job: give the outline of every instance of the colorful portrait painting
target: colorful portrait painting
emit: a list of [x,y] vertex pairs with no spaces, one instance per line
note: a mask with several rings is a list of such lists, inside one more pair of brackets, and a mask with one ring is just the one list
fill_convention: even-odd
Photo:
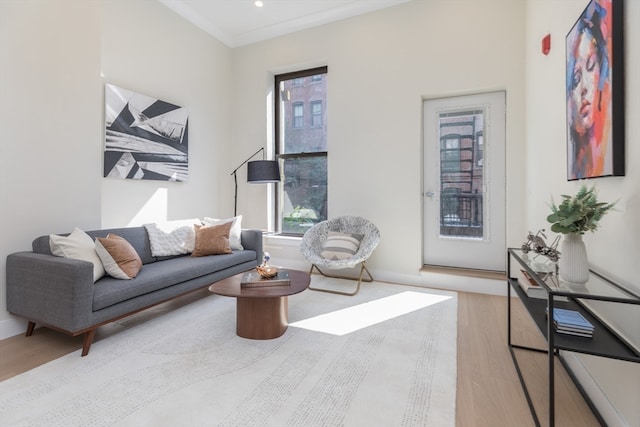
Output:
[[624,137],[623,102],[622,55],[617,55],[622,46],[613,46],[622,43],[621,31],[613,26],[622,24],[621,19],[614,19],[614,1],[621,6],[617,0],[591,0],[569,33],[566,38],[566,91],[567,113],[567,161],[568,179],[572,180],[624,174]]

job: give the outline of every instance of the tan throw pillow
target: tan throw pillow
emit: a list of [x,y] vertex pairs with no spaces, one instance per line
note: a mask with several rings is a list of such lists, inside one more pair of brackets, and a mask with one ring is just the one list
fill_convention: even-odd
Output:
[[102,262],[96,252],[94,241],[90,236],[80,229],[76,227],[72,233],[67,236],[63,236],[52,234],[49,237],[50,250],[52,255],[72,259],[87,261],[93,263],[93,280],[94,282],[104,276],[105,272]]
[[97,237],[95,243],[95,249],[103,264],[106,272],[111,276],[118,279],[131,279],[137,276],[142,267],[142,261],[138,254],[131,244],[125,239],[119,236],[113,234],[109,234],[104,238]]
[[321,253],[321,257],[332,260],[341,260],[353,257],[356,253],[359,247],[361,241],[364,236],[361,234],[351,233],[329,232]]
[[243,250],[243,247],[241,243],[241,237],[242,227],[241,223],[242,219],[242,215],[239,215],[231,218],[221,219],[217,219],[208,217],[204,217],[202,222],[205,226],[218,225],[228,222],[232,222],[229,239],[230,243],[231,250]]
[[206,226],[195,225],[195,247],[191,255],[195,257],[211,255],[228,254],[232,253],[229,242],[229,235],[232,224],[232,222],[228,222],[220,225]]

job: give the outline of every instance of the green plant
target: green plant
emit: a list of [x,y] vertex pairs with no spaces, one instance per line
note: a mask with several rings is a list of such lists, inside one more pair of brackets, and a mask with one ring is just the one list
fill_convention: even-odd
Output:
[[598,228],[598,223],[607,212],[613,208],[616,202],[610,203],[598,202],[595,187],[587,188],[584,184],[574,196],[562,195],[563,200],[557,207],[552,200],[551,209],[552,213],[547,217],[547,221],[552,224],[550,229],[554,232],[564,234],[573,233],[583,234],[588,231],[594,232]]

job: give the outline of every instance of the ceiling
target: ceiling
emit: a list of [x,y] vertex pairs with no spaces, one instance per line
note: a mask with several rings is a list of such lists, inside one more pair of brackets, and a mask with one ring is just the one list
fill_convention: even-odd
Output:
[[259,8],[254,5],[254,0],[158,0],[163,4],[184,18],[213,36],[231,48],[268,39],[301,30],[321,25],[407,2],[413,0],[262,0],[264,6]]

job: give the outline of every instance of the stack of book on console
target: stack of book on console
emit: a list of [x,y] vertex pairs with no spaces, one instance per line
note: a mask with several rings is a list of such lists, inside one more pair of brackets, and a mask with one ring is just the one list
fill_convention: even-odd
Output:
[[592,337],[594,328],[592,324],[585,319],[578,311],[572,310],[554,308],[553,318],[555,330],[560,333],[585,337]]
[[523,290],[529,297],[543,299],[547,299],[548,297],[546,290],[544,288],[537,284],[535,280],[524,269],[520,269],[518,277],[517,276],[518,283]]
[[[520,287],[525,293],[530,298],[544,299],[548,299],[548,294],[546,290],[536,282],[534,278],[526,271],[524,269],[520,269],[517,276],[517,280]],[[566,297],[557,295],[553,298],[557,301],[569,301]],[[544,281],[549,285],[551,280]],[[542,272],[541,274],[546,274]]]
[[244,273],[241,280],[241,288],[257,287],[280,286],[289,286],[290,284],[289,271],[279,271],[275,277],[271,278],[262,278],[256,270]]

